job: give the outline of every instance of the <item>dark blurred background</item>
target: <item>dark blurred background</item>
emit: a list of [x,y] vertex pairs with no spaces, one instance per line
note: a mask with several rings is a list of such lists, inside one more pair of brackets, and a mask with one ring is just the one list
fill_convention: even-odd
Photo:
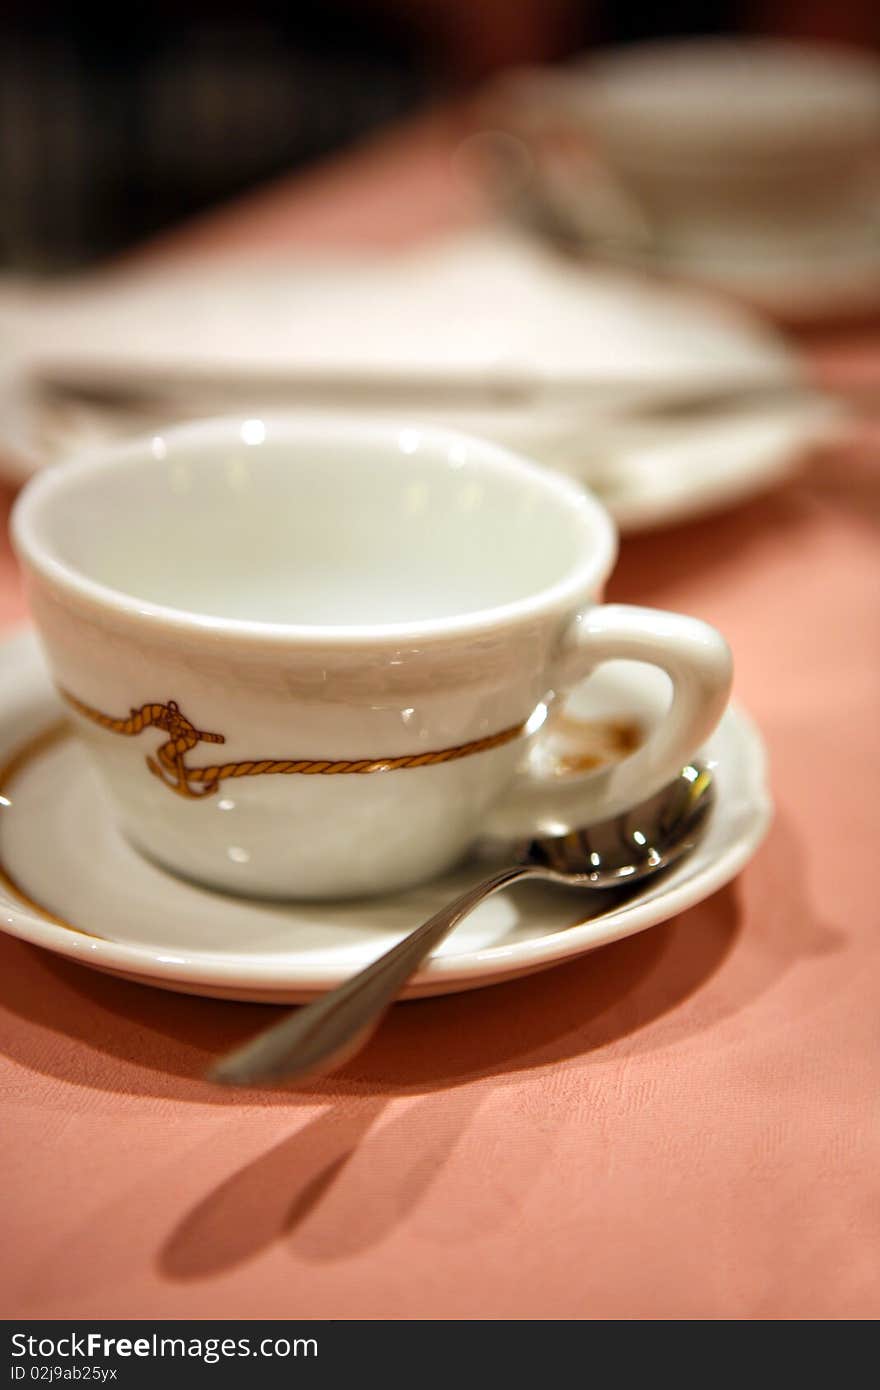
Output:
[[240,5],[199,0],[154,0],[148,7],[77,4],[45,0],[6,0],[0,21],[0,267],[55,272],[98,260],[267,179],[307,165],[430,103],[453,98],[508,66],[563,59],[581,50],[663,36],[753,32],[843,40],[869,47],[880,47],[880,4],[875,0],[683,0],[651,5],[642,0],[292,0],[288,5],[259,0]]

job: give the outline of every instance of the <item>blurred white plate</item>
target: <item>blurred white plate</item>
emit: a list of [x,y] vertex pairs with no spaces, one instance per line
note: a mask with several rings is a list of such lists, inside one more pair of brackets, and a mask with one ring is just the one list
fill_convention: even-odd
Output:
[[[286,262],[220,261],[93,275],[57,288],[11,285],[0,297],[0,472],[17,480],[100,436],[126,428],[125,419],[94,408],[56,412],[49,421],[35,407],[27,383],[61,365],[99,376],[234,373],[257,382],[261,372],[298,383],[295,409],[307,409],[300,387],[311,380],[319,390],[349,380],[358,383],[358,410],[370,409],[370,382],[378,387],[375,408],[409,418],[442,422],[488,436],[598,487],[623,529],[661,525],[738,500],[777,480],[824,436],[834,412],[820,399],[757,401],[752,407],[633,427],[616,417],[621,399],[661,398],[723,382],[799,383],[800,368],[780,336],[751,315],[690,291],[670,290],[614,270],[574,267],[514,233],[486,228],[395,256]],[[512,378],[533,393],[529,401],[505,399],[504,387]],[[401,407],[392,404],[396,383],[401,389]],[[486,391],[486,400],[474,399],[474,386]],[[415,384],[419,399],[403,403]]]

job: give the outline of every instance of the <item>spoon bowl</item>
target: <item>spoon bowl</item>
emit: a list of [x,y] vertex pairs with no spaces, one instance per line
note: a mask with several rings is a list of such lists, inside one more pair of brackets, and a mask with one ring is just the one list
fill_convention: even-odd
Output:
[[696,845],[715,799],[714,782],[708,769],[696,762],[686,765],[673,782],[621,815],[558,835],[537,837],[507,847],[507,865],[466,891],[345,983],[292,1013],[216,1063],[208,1078],[223,1085],[278,1085],[325,1073],[343,1064],[365,1044],[409,978],[438,944],[483,900],[502,889],[532,877],[567,888],[602,891],[619,890],[640,884],[676,863]]
[[699,765],[688,764],[676,779],[624,814],[581,828],[573,828],[565,833],[538,837],[516,844],[512,855],[517,863],[541,871],[542,878],[571,887],[614,888],[634,883],[671,865],[694,847],[715,794],[710,772]]

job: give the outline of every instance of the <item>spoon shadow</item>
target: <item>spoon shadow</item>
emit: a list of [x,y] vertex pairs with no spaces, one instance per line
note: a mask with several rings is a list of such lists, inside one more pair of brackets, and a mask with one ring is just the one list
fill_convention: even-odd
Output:
[[388,1099],[376,1095],[330,1106],[289,1136],[234,1173],[199,1200],[168,1235],[157,1257],[162,1274],[179,1283],[214,1277],[250,1260],[280,1239],[295,1256],[313,1263],[325,1263],[355,1255],[384,1240],[401,1220],[418,1207],[443,1172],[444,1165],[470,1125],[482,1099],[478,1088],[457,1088],[440,1096],[420,1097],[386,1118]]
[[[606,1085],[596,1070],[688,1041],[690,1048],[723,1046],[716,1028],[766,994],[801,960],[840,951],[845,935],[811,914],[801,878],[792,875],[799,863],[796,843],[783,822],[755,862],[749,897],[779,901],[780,912],[766,914],[762,932],[742,933],[742,885],[732,885],[665,926],[621,942],[568,968],[488,991],[478,1001],[465,996],[397,1009],[371,1044],[332,1081],[312,1085],[312,1099],[328,1103],[319,1115],[206,1193],[167,1236],[158,1259],[163,1274],[176,1282],[214,1277],[279,1241],[296,1260],[318,1263],[344,1258],[380,1242],[418,1207],[422,1223],[432,1221],[429,1190],[444,1181],[444,1161],[455,1148],[476,1174],[487,1168],[477,1140],[486,1130],[475,1123],[477,1112],[493,1105],[507,1108],[506,1088],[525,1075],[553,1076],[561,1066],[585,1064],[578,1088]],[[507,1221],[518,1199],[495,1177],[434,1206],[443,1212],[443,1229],[430,1227],[431,1240],[464,1242]],[[538,1129],[526,1123],[505,1126],[505,1146],[517,1142],[516,1171],[536,1176],[552,1152],[554,1094],[567,1095],[557,1087],[542,1088]],[[244,1230],[237,1214],[262,1190],[267,1194],[261,1218]],[[534,1013],[555,1015],[552,1033],[534,1028]],[[475,1057],[474,1027],[479,1050],[488,1049],[492,1059]],[[824,1006],[823,990],[804,1006]],[[507,1065],[497,1064],[503,1048]]]

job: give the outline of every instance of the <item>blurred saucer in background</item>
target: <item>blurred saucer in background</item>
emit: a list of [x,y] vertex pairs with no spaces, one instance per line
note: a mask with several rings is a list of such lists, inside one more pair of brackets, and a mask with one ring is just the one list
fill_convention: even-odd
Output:
[[880,306],[880,62],[874,55],[839,47],[756,38],[718,38],[651,42],[603,52],[564,66],[510,74],[487,96],[486,115],[509,132],[497,145],[498,178],[510,195],[510,136],[517,135],[530,156],[529,177],[521,153],[513,209],[538,229],[584,254],[716,288],[789,322],[874,311]]

